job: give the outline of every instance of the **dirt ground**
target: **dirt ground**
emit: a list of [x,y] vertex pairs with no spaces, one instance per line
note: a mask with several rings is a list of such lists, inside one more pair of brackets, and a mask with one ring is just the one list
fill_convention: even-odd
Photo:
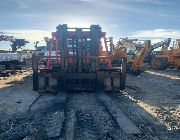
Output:
[[0,77],[0,139],[4,140],[9,139],[15,140],[18,139],[28,140],[43,139],[52,139],[54,140],[65,139],[69,140],[74,139],[80,140],[91,139],[116,139],[127,140],[131,139],[144,140],[176,140],[180,138],[180,72],[173,70],[157,71],[149,70],[139,76],[127,75],[127,86],[125,91],[117,93],[70,93],[46,94],[42,94],[32,91],[32,75],[31,71],[22,71],[17,73],[16,75],[5,78]]

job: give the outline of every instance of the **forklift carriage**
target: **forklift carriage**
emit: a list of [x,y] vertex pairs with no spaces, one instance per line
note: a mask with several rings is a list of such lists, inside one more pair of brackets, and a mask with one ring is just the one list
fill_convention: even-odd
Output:
[[[100,25],[91,25],[90,28],[68,28],[66,24],[56,26],[57,31],[52,33],[52,37],[47,44],[49,47],[49,53],[48,57],[43,57],[46,63],[44,67],[40,68],[38,63],[39,59],[38,54],[34,54],[32,58],[33,78],[33,90],[40,92],[47,92],[70,91],[85,91],[98,90],[111,91],[124,90],[125,86],[126,74],[126,58],[112,58],[113,46],[113,42],[111,37],[107,40],[106,36],[106,32],[102,32]],[[55,56],[52,55],[53,49],[55,46]],[[55,61],[52,61],[54,57]],[[101,44],[104,43],[104,46]]]

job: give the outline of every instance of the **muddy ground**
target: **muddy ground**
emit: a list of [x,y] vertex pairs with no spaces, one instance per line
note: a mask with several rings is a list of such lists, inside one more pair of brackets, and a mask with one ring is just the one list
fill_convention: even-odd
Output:
[[55,95],[53,94],[42,94],[32,91],[32,78],[31,71],[21,71],[16,74],[6,78],[0,78],[0,139],[4,140],[9,139],[15,140],[17,139],[32,140],[51,139],[55,140],[64,139],[70,140],[73,139],[81,140],[92,139],[108,139],[108,140],[112,139],[131,140],[129,139],[146,140],[178,140],[180,137],[180,72],[173,70],[159,71],[149,70],[139,76],[127,75],[127,86],[125,91],[114,93],[103,93],[105,92],[97,93],[59,93]]

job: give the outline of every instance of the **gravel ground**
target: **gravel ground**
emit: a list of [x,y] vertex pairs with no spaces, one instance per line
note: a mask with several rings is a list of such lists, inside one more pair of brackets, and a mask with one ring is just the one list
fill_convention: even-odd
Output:
[[123,94],[127,97],[135,102],[149,113],[155,118],[162,124],[165,126],[169,133],[169,139],[179,139],[180,135],[180,72],[176,70],[163,70],[159,71],[153,70],[151,70],[144,73],[137,77],[137,76],[128,75],[126,92]]
[[[169,70],[170,71],[148,71],[138,76],[127,75],[127,87],[124,92],[114,93],[70,93],[46,94],[42,95],[32,91],[32,80],[31,71],[25,71],[14,76],[11,76],[7,78],[0,78],[0,125],[0,139],[4,140],[8,139],[17,140],[15,139],[31,140],[52,139],[54,140],[65,139],[69,140],[73,139],[77,140],[92,139],[100,139],[143,140],[177,140],[180,136],[179,129],[180,131],[180,101],[180,82],[178,72],[174,72]],[[127,124],[122,120],[130,121],[129,126],[122,127]],[[132,127],[139,129],[134,134],[134,129],[132,131]],[[132,132],[128,134],[128,129]],[[34,102],[37,98],[38,100]]]
[[1,81],[0,79],[0,119],[5,117],[6,118],[7,118],[13,114],[27,112],[28,108],[31,104],[39,95],[37,92],[32,91],[32,86],[31,81],[32,83],[31,71],[21,71],[16,74],[16,75],[8,77],[0,77]]

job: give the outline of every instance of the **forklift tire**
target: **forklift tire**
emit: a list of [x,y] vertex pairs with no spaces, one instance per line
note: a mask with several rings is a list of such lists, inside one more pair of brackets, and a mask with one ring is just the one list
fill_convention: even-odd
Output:
[[38,91],[38,72],[33,72],[33,89],[34,91]]
[[154,57],[151,61],[150,63],[151,67],[152,68],[158,70],[165,70],[168,66],[168,62],[167,58],[158,57]]
[[123,59],[122,64],[122,71],[120,75],[120,90],[124,90],[125,89],[126,81],[126,68],[127,60],[125,59]]

